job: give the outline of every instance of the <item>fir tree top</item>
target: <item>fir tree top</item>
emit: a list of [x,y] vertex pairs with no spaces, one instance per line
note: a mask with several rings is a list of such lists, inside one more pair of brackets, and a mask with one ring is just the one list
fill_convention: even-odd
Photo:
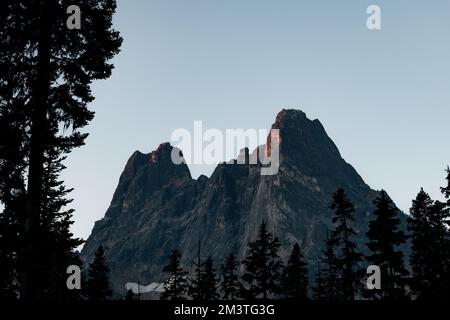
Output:
[[96,251],[94,261],[89,265],[88,272],[88,281],[87,286],[88,298],[91,300],[104,300],[112,296],[112,290],[110,289],[108,273],[109,273],[109,268],[106,259],[104,255],[104,250],[101,244]]

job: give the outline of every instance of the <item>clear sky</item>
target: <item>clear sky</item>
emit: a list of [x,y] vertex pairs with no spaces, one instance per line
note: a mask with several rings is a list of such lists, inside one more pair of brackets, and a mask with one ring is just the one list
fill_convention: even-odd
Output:
[[[73,206],[76,210],[73,232],[85,239],[90,233],[95,221],[102,218],[109,204],[127,159],[136,150],[147,153],[157,148],[160,143],[169,140],[172,132],[178,128],[192,129],[194,120],[202,120],[207,128],[268,128],[282,107],[302,109],[311,119],[319,119],[346,159],[373,189],[386,189],[401,209],[406,211],[421,186],[435,198],[440,199],[439,186],[444,184],[444,170],[450,159],[450,0],[417,1],[413,0],[280,1],[250,0],[119,0],[114,27],[121,32],[124,39],[122,51],[113,61],[116,67],[111,78],[94,84],[93,89],[96,100],[91,106],[97,116],[87,129],[90,134],[86,145],[69,155],[64,178],[68,186],[75,188]],[[366,27],[366,9],[371,3],[381,7],[382,30],[370,32]],[[201,173],[210,174],[212,167],[195,167],[192,173],[195,178]]]

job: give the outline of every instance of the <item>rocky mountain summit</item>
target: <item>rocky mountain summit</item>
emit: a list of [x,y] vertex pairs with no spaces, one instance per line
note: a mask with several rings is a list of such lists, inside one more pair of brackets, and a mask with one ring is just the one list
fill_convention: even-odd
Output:
[[260,175],[260,166],[247,163],[239,164],[219,164],[210,178],[203,176],[193,180],[186,164],[175,165],[171,160],[172,146],[165,142],[150,154],[134,153],[127,162],[109,208],[104,218],[97,222],[82,251],[82,260],[90,263],[97,247],[102,243],[110,266],[110,275],[115,291],[123,294],[126,282],[152,283],[165,280],[162,270],[172,249],[177,248],[182,252],[184,265],[188,269],[196,255],[199,241],[201,242],[203,256],[211,255],[218,267],[226,256],[233,252],[240,260],[245,256],[248,242],[256,238],[259,225],[265,220],[270,231],[278,237],[282,245],[281,256],[285,258],[296,241],[301,244],[312,267],[318,254],[323,247],[326,232],[330,225],[332,212],[329,208],[332,195],[338,188],[344,188],[355,206],[356,229],[359,233],[359,244],[364,247],[367,223],[371,218],[373,202],[378,193],[367,185],[350,164],[345,161],[319,121],[309,120],[303,112],[298,110],[281,110],[271,128],[279,130],[280,167],[277,175]]

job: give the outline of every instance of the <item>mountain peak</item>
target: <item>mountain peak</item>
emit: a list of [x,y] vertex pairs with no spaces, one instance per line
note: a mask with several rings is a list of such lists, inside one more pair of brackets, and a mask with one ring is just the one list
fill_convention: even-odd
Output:
[[298,118],[305,119],[307,118],[306,113],[301,110],[297,109],[286,109],[284,108],[277,114],[276,119],[276,123],[281,123],[287,119],[293,119]]
[[169,142],[164,142],[159,145],[157,149],[151,152],[150,157],[150,158],[152,162],[156,162],[160,161],[163,162],[169,160],[171,160],[171,155],[173,148]]
[[[103,244],[112,267],[110,273],[114,289],[119,292],[124,290],[124,284],[131,281],[148,282],[160,282],[166,280],[162,269],[170,251],[177,247],[183,255],[182,263],[188,266],[194,260],[200,239],[203,253],[212,256],[219,264],[225,256],[233,252],[240,261],[245,257],[248,243],[257,237],[259,224],[265,220],[282,244],[280,256],[286,259],[294,243],[304,243],[306,257],[312,261],[321,250],[330,221],[329,205],[333,193],[339,188],[344,188],[355,205],[355,218],[359,229],[366,225],[377,192],[369,188],[354,169],[346,163],[318,120],[310,120],[301,110],[283,109],[278,113],[272,128],[280,130],[276,141],[280,147],[280,169],[276,175],[261,177],[258,166],[226,164],[218,165],[209,179],[203,176],[193,181],[186,164],[176,165],[171,160],[172,146],[165,142],[148,155],[136,152],[132,155],[121,177],[112,202],[104,218],[96,224],[82,251],[83,261],[91,261],[99,244]],[[256,153],[243,148],[238,159],[245,163]],[[364,233],[357,243],[365,243]]]
[[272,129],[278,129],[286,131],[296,131],[302,128],[314,130],[320,130],[324,131],[323,127],[318,119],[311,120],[307,117],[306,113],[298,109],[282,109],[277,115],[274,124],[272,125]]

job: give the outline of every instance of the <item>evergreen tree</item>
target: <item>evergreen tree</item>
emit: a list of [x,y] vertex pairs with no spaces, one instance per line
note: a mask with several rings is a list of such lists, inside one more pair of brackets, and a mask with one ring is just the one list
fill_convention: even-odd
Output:
[[435,200],[431,208],[431,215],[429,220],[433,234],[433,239],[435,244],[434,249],[430,254],[430,258],[429,263],[435,275],[434,279],[432,282],[432,297],[435,297],[439,299],[447,299],[450,297],[449,286],[449,280],[450,274],[448,273],[449,253],[449,236],[446,224],[449,214],[446,204]]
[[136,296],[131,289],[127,290],[124,300],[129,301],[131,301],[136,300]]
[[43,181],[43,194],[39,235],[37,248],[40,248],[36,263],[40,276],[36,283],[35,294],[37,298],[74,300],[79,298],[80,291],[76,290],[68,290],[66,285],[67,275],[66,271],[68,266],[73,265],[81,266],[82,263],[78,256],[76,249],[84,242],[80,239],[74,237],[70,230],[72,223],[73,209],[67,209],[72,201],[68,196],[72,189],[67,189],[59,178],[60,172],[66,168],[62,163],[66,158],[59,158],[59,153],[54,150],[49,150],[45,158]]
[[334,240],[334,244],[337,250],[338,264],[341,276],[341,288],[342,298],[345,300],[354,300],[356,295],[356,287],[359,281],[358,270],[363,255],[357,251],[356,245],[352,238],[357,235],[352,226],[354,219],[354,206],[345,193],[344,189],[339,188],[333,196],[333,200],[330,207],[334,210],[334,216],[332,221],[335,226],[332,236]]
[[393,300],[401,299],[406,297],[405,284],[405,277],[408,273],[403,262],[403,252],[397,248],[406,242],[406,237],[404,232],[398,229],[400,222],[398,215],[399,211],[393,202],[383,189],[380,194],[374,201],[376,208],[374,212],[375,219],[369,222],[369,229],[366,234],[369,240],[367,246],[371,253],[366,259],[370,263],[378,266],[381,270],[381,277],[383,284],[381,290],[370,290],[370,296],[376,299]]
[[199,241],[198,244],[197,256],[197,260],[193,261],[194,271],[193,277],[188,281],[190,282],[188,290],[189,296],[194,300],[203,300],[204,282],[204,271],[203,273],[204,264],[201,259],[201,241]]
[[[115,11],[116,5],[114,0],[35,0],[2,0],[0,6],[0,121],[3,130],[16,134],[20,141],[1,149],[13,148],[19,151],[16,160],[9,155],[5,158],[3,150],[0,154],[0,163],[4,162],[17,168],[17,182],[25,185],[23,205],[18,208],[0,199],[10,215],[15,214],[22,223],[22,238],[17,252],[20,270],[21,299],[30,299],[43,295],[40,286],[40,271],[46,267],[51,268],[51,261],[40,260],[38,255],[47,250],[39,237],[48,232],[41,223],[44,213],[45,192],[44,188],[46,160],[51,152],[57,152],[58,156],[53,158],[59,159],[73,149],[82,146],[87,135],[79,131],[93,119],[94,112],[88,110],[87,105],[94,100],[90,88],[93,80],[109,78],[113,66],[107,62],[119,51],[121,40],[118,33],[112,29],[112,17]],[[70,5],[79,5],[82,13],[81,30],[69,30],[66,23],[69,16],[66,12]],[[10,192],[16,190],[13,185],[9,184]]]
[[217,291],[217,280],[214,267],[213,266],[213,259],[209,256],[203,264],[199,258],[198,263],[194,264],[199,267],[196,267],[195,275],[191,282],[189,289],[189,294],[193,300],[215,300],[219,298]]
[[285,298],[293,300],[303,300],[307,299],[308,281],[308,273],[307,264],[304,260],[303,252],[297,242],[293,247],[291,254],[288,260],[288,262],[283,271],[283,280],[282,284],[283,290],[283,294]]
[[450,167],[447,167],[446,171],[447,175],[446,178],[447,184],[445,187],[441,187],[441,191],[444,196],[448,201],[447,202],[450,207]]
[[442,298],[446,294],[445,289],[446,265],[446,250],[445,227],[444,223],[445,215],[445,205],[438,201],[434,202],[422,188],[413,202],[410,212],[411,217],[408,221],[408,227],[411,233],[411,239],[412,253],[410,257],[410,262],[413,272],[413,276],[412,287],[418,297],[424,299],[431,299]]
[[267,227],[264,221],[259,228],[259,234],[257,240],[249,244],[249,253],[243,262],[245,269],[242,279],[247,284],[247,288],[243,288],[243,294],[245,297],[254,299],[259,298],[265,299],[270,298],[280,293],[280,271],[282,264],[279,259],[278,252],[280,245],[278,239],[273,237],[271,233],[267,231]]
[[316,300],[325,300],[326,298],[326,294],[324,286],[325,281],[324,277],[322,273],[322,269],[321,267],[320,260],[318,260],[317,263],[317,267],[315,277],[314,287],[312,288],[313,292],[313,299]]
[[321,258],[320,262],[323,267],[318,273],[319,273],[320,278],[315,281],[320,282],[321,288],[316,287],[316,296],[320,296],[321,299],[334,301],[338,300],[342,300],[343,296],[342,289],[342,282],[338,258],[337,258],[335,250],[336,239],[331,235],[331,238],[327,231],[326,247],[323,253],[323,257]]
[[104,251],[103,246],[100,245],[96,251],[94,260],[89,266],[88,271],[87,290],[88,300],[105,300],[112,296],[112,290],[110,289],[109,280],[108,276],[109,270],[106,259],[104,255]]
[[[59,151],[49,147],[45,156],[42,187],[43,198],[41,205],[41,213],[40,225],[35,242],[35,250],[33,254],[34,270],[40,275],[35,280],[34,296],[38,298],[51,299],[79,299],[79,290],[67,290],[66,283],[67,276],[66,272],[67,266],[75,264],[81,266],[81,262],[75,250],[82,242],[79,238],[74,238],[70,230],[73,210],[65,208],[72,202],[67,196],[72,191],[65,188],[59,177],[61,171],[65,168],[62,162],[64,158],[59,156]],[[26,262],[23,258],[21,248],[23,244],[23,217],[25,198],[25,189],[21,172],[17,167],[18,159],[13,157],[6,152],[0,162],[0,176],[4,177],[0,186],[0,199],[4,204],[4,209],[0,214],[0,260],[4,257],[6,263],[0,263],[0,278],[3,283],[2,288],[11,295],[16,296],[19,288],[17,284],[20,279],[18,273]],[[8,150],[13,150],[10,142]]]
[[445,273],[446,277],[445,282],[445,297],[450,298],[450,234],[448,228],[450,226],[450,222],[449,218],[450,214],[450,169],[448,166],[446,170],[447,174],[446,179],[447,184],[445,187],[441,187],[441,191],[444,196],[447,200],[445,209],[444,210],[445,222],[447,226],[445,245],[444,244],[445,252]]
[[163,268],[163,272],[168,273],[170,277],[164,283],[165,291],[161,295],[161,300],[185,300],[185,296],[187,292],[188,287],[187,278],[187,273],[181,266],[181,260],[182,254],[176,249],[172,251],[172,252],[169,258],[169,263]]
[[12,125],[21,118],[14,110],[11,106],[7,109],[2,91],[4,88],[0,85],[0,300],[17,299],[19,287],[18,285],[19,276],[18,272],[19,268],[19,258],[20,250],[22,245],[24,218],[24,205],[26,197],[26,191],[24,178],[25,164],[25,151],[22,143],[24,134],[22,128]]
[[213,260],[211,256],[210,256],[206,259],[204,267],[204,281],[203,279],[204,287],[204,297],[203,295],[204,300],[216,300],[220,297],[217,291],[218,281],[216,276],[216,272],[213,265]]
[[234,255],[230,254],[226,259],[225,263],[221,266],[222,274],[221,289],[223,293],[222,298],[226,300],[234,300],[239,297],[239,293],[242,289],[242,286],[239,280],[238,271],[239,263]]
[[0,291],[0,300],[5,300],[16,299],[18,296],[18,288],[17,284],[18,274],[17,275],[18,261],[17,256],[19,248],[19,243],[14,239],[17,237],[17,233],[21,231],[21,226],[17,220],[17,216],[9,207],[0,212]]
[[12,195],[11,200],[6,203],[4,209],[0,213],[0,300],[8,300],[17,298],[19,288],[17,284],[19,277],[18,273],[19,263],[18,256],[20,248],[20,235],[22,231],[21,217],[17,215],[16,209],[21,206],[20,200],[21,196]]

